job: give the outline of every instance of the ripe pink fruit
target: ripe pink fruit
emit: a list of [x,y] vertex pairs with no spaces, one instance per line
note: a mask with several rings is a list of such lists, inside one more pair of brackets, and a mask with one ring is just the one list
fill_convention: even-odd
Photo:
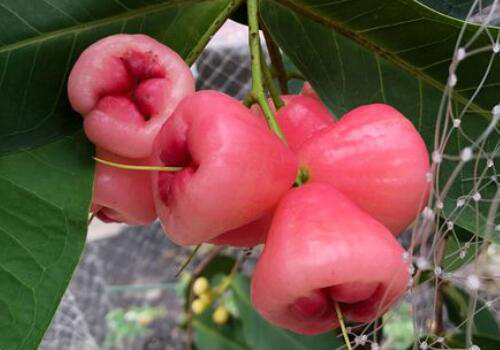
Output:
[[311,97],[314,98],[319,99],[319,97],[316,92],[313,88],[310,83],[306,81],[303,86],[301,94],[305,96]]
[[236,100],[217,91],[202,91],[185,98],[162,128],[155,142],[153,156],[157,165],[185,167],[182,171],[174,173],[160,172],[153,172],[153,186],[156,209],[164,229],[174,241],[180,244],[197,244],[214,238],[224,232],[249,223],[263,215],[276,205],[281,196],[292,186],[297,173],[297,164],[295,156],[282,141],[247,109]]
[[[105,222],[121,222],[131,224],[147,224],[153,222],[157,216],[155,211],[152,191],[151,176],[150,172],[146,171],[126,170],[113,167],[96,162],[94,185],[94,191],[91,212],[95,213],[98,218]],[[97,157],[101,159],[123,164],[138,165],[149,165],[148,159],[132,159],[121,157],[97,148]]]
[[424,142],[412,123],[395,109],[385,104],[373,104],[357,108],[346,114],[334,125],[317,133],[314,137],[304,144],[299,153],[300,165],[309,171],[309,182],[325,182],[334,186],[366,212],[389,228],[394,234],[398,234],[414,220],[428,198],[429,184],[426,180],[426,174],[430,169],[428,152]]
[[238,247],[252,247],[265,242],[265,239],[271,225],[274,209],[271,210],[258,219],[240,227],[226,232],[209,241],[209,243],[220,245],[224,245]]
[[[289,147],[292,151],[297,152],[301,145],[313,135],[314,133],[327,127],[335,122],[334,117],[322,103],[321,101],[308,97],[297,95],[283,95],[282,98],[286,104],[276,114],[277,120],[285,136]],[[272,211],[259,219],[241,227],[228,231],[212,240],[211,243],[215,244],[224,245],[250,247],[263,243],[272,221]],[[265,119],[262,111],[258,105],[254,105],[251,109],[261,120]],[[269,98],[270,107],[276,112],[274,105]]]
[[68,82],[68,94],[72,107],[84,117],[84,129],[89,139],[99,147],[125,157],[138,158],[149,157],[154,139],[159,130],[181,99],[194,92],[194,80],[189,68],[178,54],[150,37],[143,35],[118,34],[107,37],[93,44],[83,52],[73,67]]
[[[292,151],[297,152],[302,144],[310,138],[314,133],[327,127],[335,122],[335,118],[324,105],[320,100],[305,96],[297,95],[287,95],[281,96],[286,104],[276,112],[276,119],[284,134],[287,141],[288,145]],[[264,115],[258,105],[253,105],[251,110],[264,120]],[[271,100],[269,100],[271,106],[274,112],[275,108]]]
[[252,301],[257,311],[269,322],[296,332],[311,335],[325,332],[338,327],[334,304],[338,302],[344,316],[350,321],[361,322],[372,321],[383,313],[406,292],[408,280],[408,268],[403,259],[403,249],[387,229],[360,209],[331,185],[317,183],[305,185],[290,191],[282,199],[275,213],[264,250],[258,262],[253,276],[251,289]]

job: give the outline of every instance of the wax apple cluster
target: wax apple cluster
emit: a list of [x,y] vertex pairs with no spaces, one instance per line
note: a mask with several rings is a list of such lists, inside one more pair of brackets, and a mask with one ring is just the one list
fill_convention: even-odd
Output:
[[415,219],[427,200],[429,187],[426,177],[429,170],[428,152],[422,139],[410,121],[394,108],[385,104],[374,104],[358,107],[336,120],[322,103],[310,85],[306,85],[303,95],[283,96],[285,106],[274,112],[285,137],[286,143],[268,128],[262,112],[257,106],[248,109],[235,99],[216,91],[195,91],[193,78],[189,69],[177,54],[157,41],[143,35],[114,35],[92,45],[80,56],[69,78],[69,97],[73,108],[84,116],[84,130],[96,146],[97,157],[123,164],[180,167],[177,172],[125,170],[97,164],[92,210],[102,220],[135,224],[151,222],[158,216],[167,235],[178,244],[189,245],[204,243],[251,247],[261,243],[265,246],[252,278],[252,301],[262,316],[274,324],[304,334],[322,333],[339,326],[334,307],[336,302],[348,320],[359,322],[372,321],[386,311],[406,290],[409,277],[403,249],[395,238]]

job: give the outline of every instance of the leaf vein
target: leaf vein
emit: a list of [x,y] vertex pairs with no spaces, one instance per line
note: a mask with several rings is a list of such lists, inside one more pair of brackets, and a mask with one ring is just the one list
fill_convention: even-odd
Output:
[[27,46],[56,38],[73,33],[78,33],[114,23],[122,19],[130,19],[145,15],[163,11],[168,8],[179,6],[171,3],[161,3],[163,4],[158,4],[146,6],[138,10],[133,10],[113,16],[95,20],[71,27],[53,31],[52,32],[42,33],[38,36],[25,39],[18,42],[6,45],[0,48],[0,53],[13,50]]
[[1,3],[0,2],[0,7],[5,9],[6,11],[10,13],[15,17],[27,27],[33,31],[38,34],[42,34],[43,33],[33,26],[28,22],[21,16],[10,8],[5,5]]

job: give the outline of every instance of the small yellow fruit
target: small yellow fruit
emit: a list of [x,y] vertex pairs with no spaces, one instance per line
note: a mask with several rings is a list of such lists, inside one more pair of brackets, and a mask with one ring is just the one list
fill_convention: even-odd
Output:
[[207,306],[211,304],[212,302],[212,294],[210,292],[207,292],[200,294],[198,298]]
[[212,316],[213,321],[217,324],[221,325],[226,323],[227,322],[229,318],[229,314],[225,307],[222,305],[221,305],[217,307]]
[[194,314],[198,315],[202,314],[205,310],[207,306],[207,305],[204,301],[200,299],[197,299],[193,301],[191,305],[191,308]]
[[193,284],[193,291],[195,295],[199,296],[206,292],[209,288],[209,281],[204,277],[200,277],[196,279]]

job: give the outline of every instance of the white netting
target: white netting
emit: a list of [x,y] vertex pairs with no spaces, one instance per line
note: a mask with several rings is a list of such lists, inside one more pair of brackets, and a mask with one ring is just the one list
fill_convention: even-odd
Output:
[[[77,271],[41,347],[46,350],[71,349],[89,350],[98,349],[184,349],[185,335],[178,326],[182,313],[174,287],[176,271],[189,254],[189,250],[179,247],[168,241],[157,223],[149,226],[125,228],[119,235],[89,242]],[[439,277],[412,289],[396,311],[388,314],[382,322],[350,328],[355,345],[371,344],[372,349],[399,349],[408,342],[407,334],[411,335],[410,341],[415,341],[415,349],[441,348],[441,339],[419,339],[436,325],[435,310],[441,301],[435,299],[436,283],[452,282],[469,291],[477,302],[470,306],[467,319],[471,321],[472,315],[479,312],[478,306],[490,308],[498,316],[500,283],[498,268],[500,264],[498,247],[490,246],[474,237],[467,243],[456,240],[460,249],[447,257],[456,260],[478,257],[474,263],[451,273],[435,263],[435,255],[444,231],[436,228],[436,213],[441,209],[442,189],[434,193],[418,224],[401,238],[405,246],[413,248],[407,259],[412,260],[414,274],[426,271]],[[500,109],[492,114],[491,123],[484,136],[457,154],[443,154],[451,130],[457,130],[467,136],[460,123],[462,115],[447,104],[456,81],[460,77],[455,68],[472,53],[466,50],[471,44],[459,40],[450,73],[449,87],[444,96],[442,112],[439,118],[440,127],[433,158],[434,169],[429,178],[432,182],[442,159],[457,159],[459,167],[480,157],[487,159],[483,169],[479,169],[477,178],[472,179],[474,190],[462,198],[448,221],[440,224],[454,232],[453,221],[463,208],[485,200],[480,196],[483,186],[498,186],[499,176],[491,165],[499,155],[500,142],[497,118],[500,114]],[[222,31],[203,53],[194,67],[198,89],[213,89],[225,92],[241,100],[250,90],[250,62],[245,31],[233,23]],[[479,0],[469,14],[475,14],[474,19],[484,24],[500,22],[498,0],[477,15]],[[385,344],[374,342],[372,335],[383,324],[389,330],[396,325],[409,327],[404,335],[384,338]],[[144,316],[149,317],[145,327],[139,326],[123,334],[118,331],[120,322]],[[494,221],[500,196],[498,191],[496,197],[488,200],[493,211],[490,218],[494,222],[491,234],[499,234],[500,227]],[[499,39],[492,37],[491,46],[485,49],[491,50],[492,58],[500,52]],[[496,135],[496,147],[484,153],[484,141]],[[489,72],[489,67],[478,67],[478,74],[486,76]],[[443,321],[448,328],[454,329],[445,313]],[[450,182],[465,180],[450,178]],[[129,288],[133,285],[143,288]]]

